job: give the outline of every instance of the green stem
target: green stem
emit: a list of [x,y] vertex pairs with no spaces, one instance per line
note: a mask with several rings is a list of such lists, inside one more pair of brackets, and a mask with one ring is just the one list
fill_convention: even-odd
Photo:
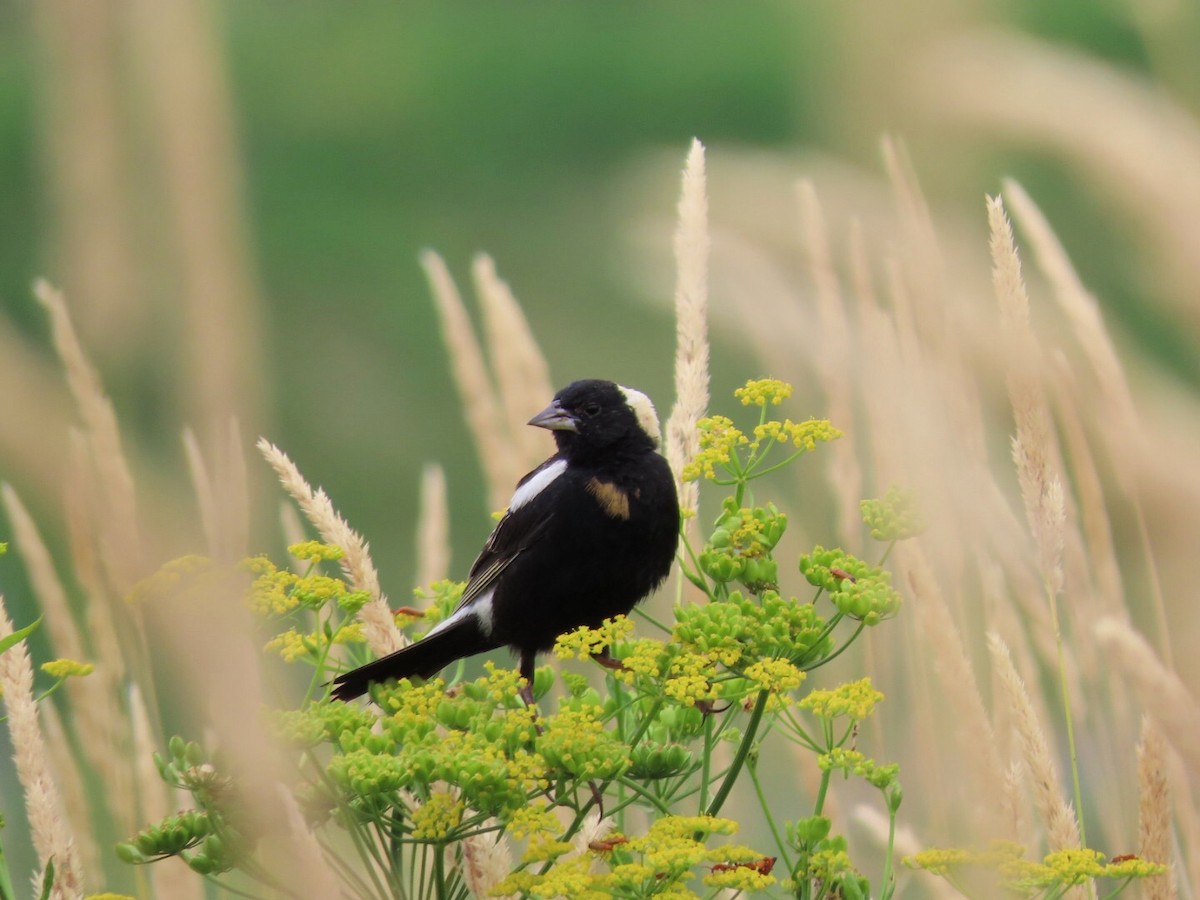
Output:
[[706,814],[715,817],[726,801],[749,754],[755,736],[764,714],[770,691],[762,690],[759,694],[744,736],[731,765]]
[[434,853],[435,881],[435,889],[437,900],[446,900],[445,862],[444,864],[445,852],[445,847],[441,844],[434,844],[432,847]]
[[822,815],[823,807],[831,777],[832,771],[828,769],[823,772],[814,807],[814,815],[818,816]]
[[1075,806],[1081,846],[1087,847],[1078,758],[1073,722],[1071,698],[1066,668],[1064,644],[1059,621],[1056,592],[1047,584],[1046,588],[1048,597],[1055,637],[1059,675],[1071,767]]
[[713,716],[705,716],[704,723],[705,730],[698,810],[702,815],[708,803],[708,788],[711,771],[711,757],[714,744],[713,737]]
[[890,900],[895,890],[895,879],[893,873],[893,864],[896,814],[889,803],[889,826],[887,848],[882,877],[882,891],[879,900]]
[[784,864],[787,871],[792,871],[793,865],[787,850],[787,845],[784,841],[769,807],[765,793],[762,788],[761,782],[757,774],[757,766],[751,763],[747,768],[759,802]]

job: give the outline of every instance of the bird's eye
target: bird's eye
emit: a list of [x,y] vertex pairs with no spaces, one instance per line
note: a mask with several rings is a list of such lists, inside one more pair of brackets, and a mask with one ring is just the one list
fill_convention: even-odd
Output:
[[583,406],[582,410],[585,415],[590,418],[594,417],[600,413],[601,409],[600,405],[595,402],[590,402]]

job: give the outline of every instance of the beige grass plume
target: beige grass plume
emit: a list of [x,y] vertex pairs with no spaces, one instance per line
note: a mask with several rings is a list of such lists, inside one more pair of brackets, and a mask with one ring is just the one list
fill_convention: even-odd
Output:
[[[1137,853],[1142,859],[1169,865],[1171,846],[1171,805],[1166,768],[1166,748],[1162,737],[1153,721],[1148,717],[1143,717],[1140,740],[1137,749],[1139,794],[1139,829]],[[1145,882],[1141,895],[1148,900],[1174,900],[1177,896],[1174,873],[1170,871]]]
[[[0,655],[0,688],[8,718],[8,726],[14,750],[14,760],[18,777],[25,794],[26,809],[34,846],[43,872],[51,860],[55,868],[55,882],[51,897],[72,900],[83,896],[82,874],[72,838],[65,819],[63,799],[49,769],[49,755],[39,723],[33,692],[33,669],[25,642],[21,641]],[[14,630],[0,596],[0,639],[10,636]],[[40,875],[36,882],[40,887]]]
[[105,527],[102,536],[105,552],[104,556],[117,593],[123,596],[143,574],[141,563],[141,540],[138,523],[133,478],[124,452],[114,409],[74,330],[63,295],[46,281],[39,279],[34,285],[34,295],[49,314],[53,341],[66,373],[67,381],[84,425],[89,452],[106,512]]
[[423,585],[448,577],[451,553],[449,533],[449,516],[445,471],[439,464],[428,464],[423,467],[420,489],[416,539],[417,585]]
[[513,483],[523,474],[515,447],[507,437],[509,433],[496,392],[491,383],[483,351],[476,337],[463,301],[443,259],[435,251],[427,250],[421,254],[420,260],[430,284],[463,411],[487,484],[489,510],[501,509],[506,507]]
[[676,330],[675,382],[676,400],[666,424],[666,456],[679,486],[680,507],[694,512],[698,504],[698,485],[694,482],[682,482],[680,476],[684,466],[693,459],[698,449],[697,421],[706,414],[709,400],[709,348],[707,330],[709,234],[704,148],[699,140],[693,140],[684,169],[674,244],[677,273],[675,293]]
[[1200,705],[1177,675],[1168,669],[1143,636],[1118,619],[1104,616],[1093,627],[1094,635],[1116,669],[1132,685],[1162,734],[1180,755],[1193,778],[1200,777]]
[[1014,237],[1000,198],[990,197],[987,204],[993,269],[993,281],[1001,313],[1001,321],[1012,344],[1013,361],[1008,372],[1008,387],[1016,429],[1012,449],[1028,523],[1033,536],[1040,574],[1051,592],[1057,596],[1063,589],[1063,554],[1066,520],[1063,487],[1054,464],[1054,441],[1047,403],[1039,379],[1027,370],[1035,361],[1035,342],[1029,322],[1029,303]]
[[498,276],[493,259],[481,253],[473,261],[472,274],[483,317],[483,328],[499,401],[515,451],[518,472],[513,474],[513,481],[543,461],[553,450],[545,432],[523,425],[532,413],[544,407],[554,393],[547,362],[538,345],[527,320],[508,284]]
[[256,446],[267,461],[276,471],[284,488],[295,500],[325,542],[340,547],[344,554],[340,564],[350,584],[357,590],[366,591],[371,598],[358,613],[367,643],[372,652],[380,658],[405,646],[406,641],[396,626],[385,596],[381,590],[377,571],[370,556],[368,543],[356,532],[336,510],[326,492],[322,488],[313,489],[289,457],[281,450],[264,438],[260,438]]
[[1063,787],[1046,734],[1038,720],[1024,682],[1015,668],[1007,646],[999,635],[993,632],[988,634],[988,645],[992,658],[994,671],[999,680],[1001,691],[1009,707],[1019,737],[1025,766],[1032,779],[1035,805],[1047,830],[1051,851],[1080,847],[1078,823],[1074,812],[1063,797]]

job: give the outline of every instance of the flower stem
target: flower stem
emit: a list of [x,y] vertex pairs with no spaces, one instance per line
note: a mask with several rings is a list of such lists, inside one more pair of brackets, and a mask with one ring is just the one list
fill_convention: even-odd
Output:
[[769,696],[769,691],[763,689],[759,694],[744,736],[733,761],[727,772],[723,781],[707,811],[707,815],[716,816],[727,799],[748,756],[757,731],[763,717]]

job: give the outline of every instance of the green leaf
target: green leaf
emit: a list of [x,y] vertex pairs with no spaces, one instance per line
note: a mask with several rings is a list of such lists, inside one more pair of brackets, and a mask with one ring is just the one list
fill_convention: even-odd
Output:
[[4,638],[0,639],[0,654],[4,653],[17,643],[26,638],[36,630],[40,625],[42,621],[42,617],[40,617],[26,627],[16,631]]
[[2,845],[0,847],[0,900],[16,900],[16,898],[7,864],[7,860],[4,854]]
[[55,877],[55,871],[53,857],[47,861],[41,893],[39,900],[49,900]]

